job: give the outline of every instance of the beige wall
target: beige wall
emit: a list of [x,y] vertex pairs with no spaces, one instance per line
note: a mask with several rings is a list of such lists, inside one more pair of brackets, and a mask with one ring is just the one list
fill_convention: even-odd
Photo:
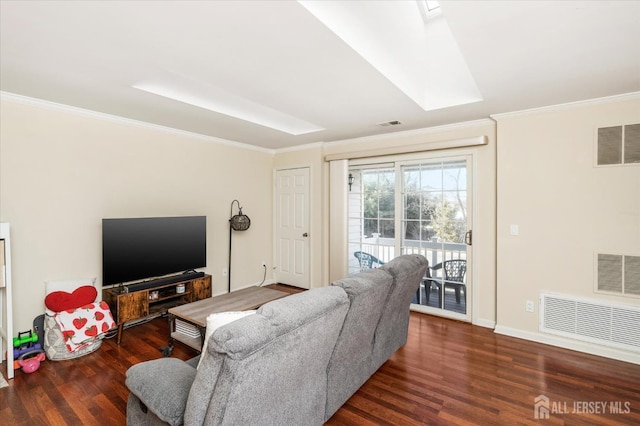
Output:
[[[234,234],[234,289],[262,281],[261,260],[272,263],[273,185],[275,170],[302,167],[311,168],[312,288],[329,284],[329,169],[325,155],[357,156],[367,150],[412,146],[427,151],[445,141],[487,136],[487,146],[447,149],[451,154],[474,153],[475,192],[473,322],[510,335],[557,344],[537,331],[537,313],[525,313],[525,300],[537,301],[540,290],[639,305],[640,300],[593,293],[594,252],[640,253],[640,166],[594,168],[595,128],[605,126],[640,122],[640,100],[637,96],[615,101],[602,101],[495,116],[497,123],[487,120],[378,137],[313,145],[275,153],[132,124],[7,101],[2,102],[0,125],[0,221],[12,222],[15,330],[31,329],[31,320],[43,310],[43,281],[101,275],[100,220],[105,217],[206,214],[208,225],[208,272],[214,276],[214,293],[226,292],[226,278],[220,273],[227,265],[229,203],[236,197],[253,222],[250,231]],[[606,349],[582,345],[579,349],[607,355]],[[511,223],[519,225],[519,236],[508,235]]]
[[[539,292],[544,291],[640,306],[640,299],[594,293],[594,252],[640,255],[640,165],[594,167],[596,128],[605,126],[640,123],[640,96],[630,96],[616,100],[600,101],[497,116],[498,160],[497,259],[498,268],[497,307],[497,331],[541,341],[547,341],[538,331],[538,309],[533,313],[525,312],[525,300],[535,301],[537,307]],[[510,235],[511,224],[519,225],[519,236]]]
[[261,262],[272,258],[272,169],[273,155],[270,151],[252,149],[124,121],[110,120],[4,99],[0,111],[0,222],[11,222],[14,298],[14,330],[32,329],[32,319],[43,312],[44,281],[90,277],[101,279],[101,219],[109,217],[207,215],[207,272],[213,275],[213,294],[226,293],[227,283],[222,273],[228,262],[228,223],[231,200],[238,199],[253,223],[248,231],[234,233],[232,274],[234,289],[261,282],[263,275]]

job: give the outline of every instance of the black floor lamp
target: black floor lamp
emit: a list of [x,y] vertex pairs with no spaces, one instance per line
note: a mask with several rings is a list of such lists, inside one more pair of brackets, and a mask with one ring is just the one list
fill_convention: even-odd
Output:
[[[229,232],[229,254],[228,277],[228,292],[231,293],[231,264],[232,242],[232,231],[246,231],[250,226],[251,221],[249,217],[243,214],[242,209],[239,204],[238,200],[233,200],[231,204],[231,209],[229,223],[230,223]],[[237,215],[233,215],[233,206],[235,202],[238,207],[239,211]]]

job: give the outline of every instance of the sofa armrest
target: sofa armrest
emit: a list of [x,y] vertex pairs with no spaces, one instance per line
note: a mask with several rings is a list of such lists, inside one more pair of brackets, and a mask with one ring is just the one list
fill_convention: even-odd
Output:
[[196,369],[183,361],[173,358],[163,358],[137,364],[129,368],[126,373],[126,385],[132,393],[136,395],[145,406],[162,420],[172,425],[178,425],[182,424],[185,409],[190,390],[196,374]]

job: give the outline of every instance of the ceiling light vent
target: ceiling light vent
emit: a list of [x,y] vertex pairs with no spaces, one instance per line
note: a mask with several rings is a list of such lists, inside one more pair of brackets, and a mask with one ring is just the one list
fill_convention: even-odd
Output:
[[399,120],[395,120],[391,121],[379,123],[378,124],[379,126],[384,127],[390,126],[394,126],[402,124]]

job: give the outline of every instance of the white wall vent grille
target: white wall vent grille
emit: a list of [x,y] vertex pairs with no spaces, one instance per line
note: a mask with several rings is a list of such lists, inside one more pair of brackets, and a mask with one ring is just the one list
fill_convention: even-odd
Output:
[[540,331],[562,336],[632,351],[640,353],[640,306],[618,304],[602,301],[584,299],[548,293],[540,293],[540,320],[539,325]]

